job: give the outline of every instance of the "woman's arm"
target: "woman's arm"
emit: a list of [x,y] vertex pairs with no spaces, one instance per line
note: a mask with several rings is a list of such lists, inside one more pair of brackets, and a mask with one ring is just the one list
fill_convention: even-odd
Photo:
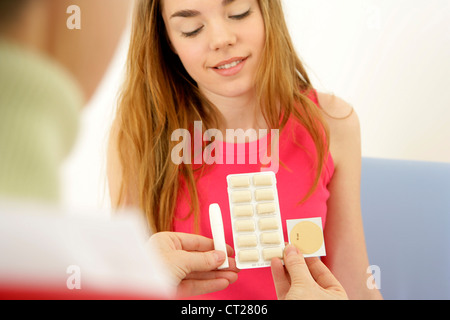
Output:
[[351,106],[344,101],[334,96],[319,93],[319,101],[326,114],[325,116],[330,128],[330,149],[335,165],[334,175],[329,185],[330,197],[328,201],[328,210],[325,231],[325,236],[327,255],[323,260],[344,287],[350,299],[381,299],[382,297],[378,290],[368,288],[367,281],[371,274],[367,273],[369,265],[365,242],[360,203],[361,155],[361,140],[359,120],[357,114],[353,111]]

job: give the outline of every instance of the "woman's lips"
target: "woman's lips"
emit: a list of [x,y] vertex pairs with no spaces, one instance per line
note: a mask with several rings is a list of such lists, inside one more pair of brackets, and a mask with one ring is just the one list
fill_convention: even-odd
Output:
[[214,67],[212,67],[213,70],[219,74],[223,76],[231,76],[235,75],[241,71],[245,64],[248,58],[242,57],[238,57],[223,61],[218,64]]

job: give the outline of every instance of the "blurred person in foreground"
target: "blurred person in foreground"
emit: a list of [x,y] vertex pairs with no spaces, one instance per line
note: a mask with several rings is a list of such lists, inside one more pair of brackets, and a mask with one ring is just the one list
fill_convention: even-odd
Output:
[[[93,94],[109,63],[126,24],[127,14],[132,1],[114,0],[1,0],[0,6],[0,199],[34,203],[39,202],[57,204],[59,200],[59,167],[72,148],[77,134],[80,110]],[[230,259],[230,270],[216,271],[226,258],[222,252],[214,251],[213,240],[199,236],[183,234],[158,234],[151,237],[148,243],[157,249],[167,264],[178,287],[178,297],[191,296],[224,289],[236,280],[238,271],[235,267],[234,259]],[[346,299],[346,293],[326,268],[319,260],[306,264],[302,256],[289,246],[285,256],[286,269],[277,261],[273,261],[274,282],[280,299]],[[75,4],[82,10],[82,29],[73,30],[67,27],[66,21],[70,16],[66,9]],[[228,254],[232,256],[232,249],[228,246]],[[317,276],[322,279],[320,283],[316,283]]]

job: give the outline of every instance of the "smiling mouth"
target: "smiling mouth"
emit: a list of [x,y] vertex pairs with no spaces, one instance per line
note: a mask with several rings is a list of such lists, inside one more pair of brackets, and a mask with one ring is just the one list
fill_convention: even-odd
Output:
[[239,60],[234,61],[229,63],[227,63],[217,66],[213,67],[213,69],[220,70],[227,70],[233,68],[237,66],[246,60],[248,57],[247,58],[243,58]]
[[226,69],[230,69],[238,65],[244,61],[244,59],[240,60],[233,62],[229,64],[227,64],[217,67],[214,68],[220,70]]

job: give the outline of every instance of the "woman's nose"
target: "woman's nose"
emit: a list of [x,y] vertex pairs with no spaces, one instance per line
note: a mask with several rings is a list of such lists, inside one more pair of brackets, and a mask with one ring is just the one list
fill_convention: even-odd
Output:
[[233,45],[236,43],[237,39],[236,33],[229,27],[224,23],[216,23],[212,29],[210,35],[210,49],[216,51]]

